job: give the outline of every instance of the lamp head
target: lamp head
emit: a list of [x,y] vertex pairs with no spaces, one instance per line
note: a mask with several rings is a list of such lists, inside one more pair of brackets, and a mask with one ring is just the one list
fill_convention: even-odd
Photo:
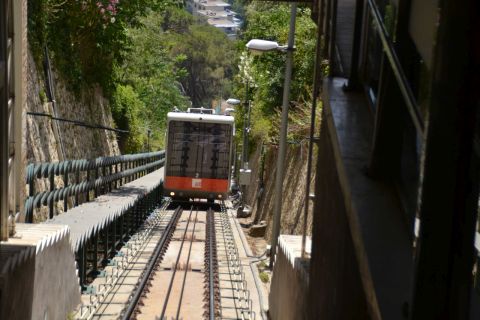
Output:
[[234,113],[235,111],[235,109],[233,108],[226,108],[224,112],[226,116],[227,115],[230,115],[230,113]]
[[263,53],[261,52],[276,50],[280,47],[278,43],[274,41],[270,41],[258,39],[251,39],[246,45],[247,48],[255,53]]
[[227,104],[232,105],[236,105],[240,104],[240,100],[234,98],[230,98],[226,100]]

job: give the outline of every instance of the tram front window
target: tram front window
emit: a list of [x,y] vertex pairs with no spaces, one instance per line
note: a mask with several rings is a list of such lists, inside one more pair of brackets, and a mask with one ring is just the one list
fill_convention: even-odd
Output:
[[231,125],[227,124],[197,122],[177,121],[172,121],[169,123],[168,146],[168,153],[169,163],[167,163],[167,175],[171,176],[201,178],[222,179],[228,179],[228,168],[232,130]]

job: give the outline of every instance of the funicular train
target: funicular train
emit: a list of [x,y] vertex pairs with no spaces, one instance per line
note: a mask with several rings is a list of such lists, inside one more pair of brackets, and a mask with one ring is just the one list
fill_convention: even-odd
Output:
[[201,108],[191,108],[186,112],[169,112],[167,116],[166,160],[164,170],[164,195],[178,201],[193,199],[206,199],[211,202],[224,199],[229,195],[231,159],[234,133],[234,118],[229,115],[222,115],[214,114],[214,110]]

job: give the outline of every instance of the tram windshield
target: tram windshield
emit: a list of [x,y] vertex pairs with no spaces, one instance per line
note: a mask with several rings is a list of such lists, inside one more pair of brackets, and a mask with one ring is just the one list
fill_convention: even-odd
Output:
[[228,179],[229,171],[229,164],[230,148],[232,136],[232,125],[221,123],[191,122],[186,121],[169,121],[168,137],[167,162],[166,166],[167,176],[220,179]]

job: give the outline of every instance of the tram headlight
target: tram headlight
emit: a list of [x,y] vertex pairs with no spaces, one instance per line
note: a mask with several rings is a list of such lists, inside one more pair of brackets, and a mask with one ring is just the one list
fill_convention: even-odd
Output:
[[219,193],[218,198],[221,199],[222,197],[221,193],[220,195]]
[[170,196],[172,197],[175,196],[175,192],[170,192]]

